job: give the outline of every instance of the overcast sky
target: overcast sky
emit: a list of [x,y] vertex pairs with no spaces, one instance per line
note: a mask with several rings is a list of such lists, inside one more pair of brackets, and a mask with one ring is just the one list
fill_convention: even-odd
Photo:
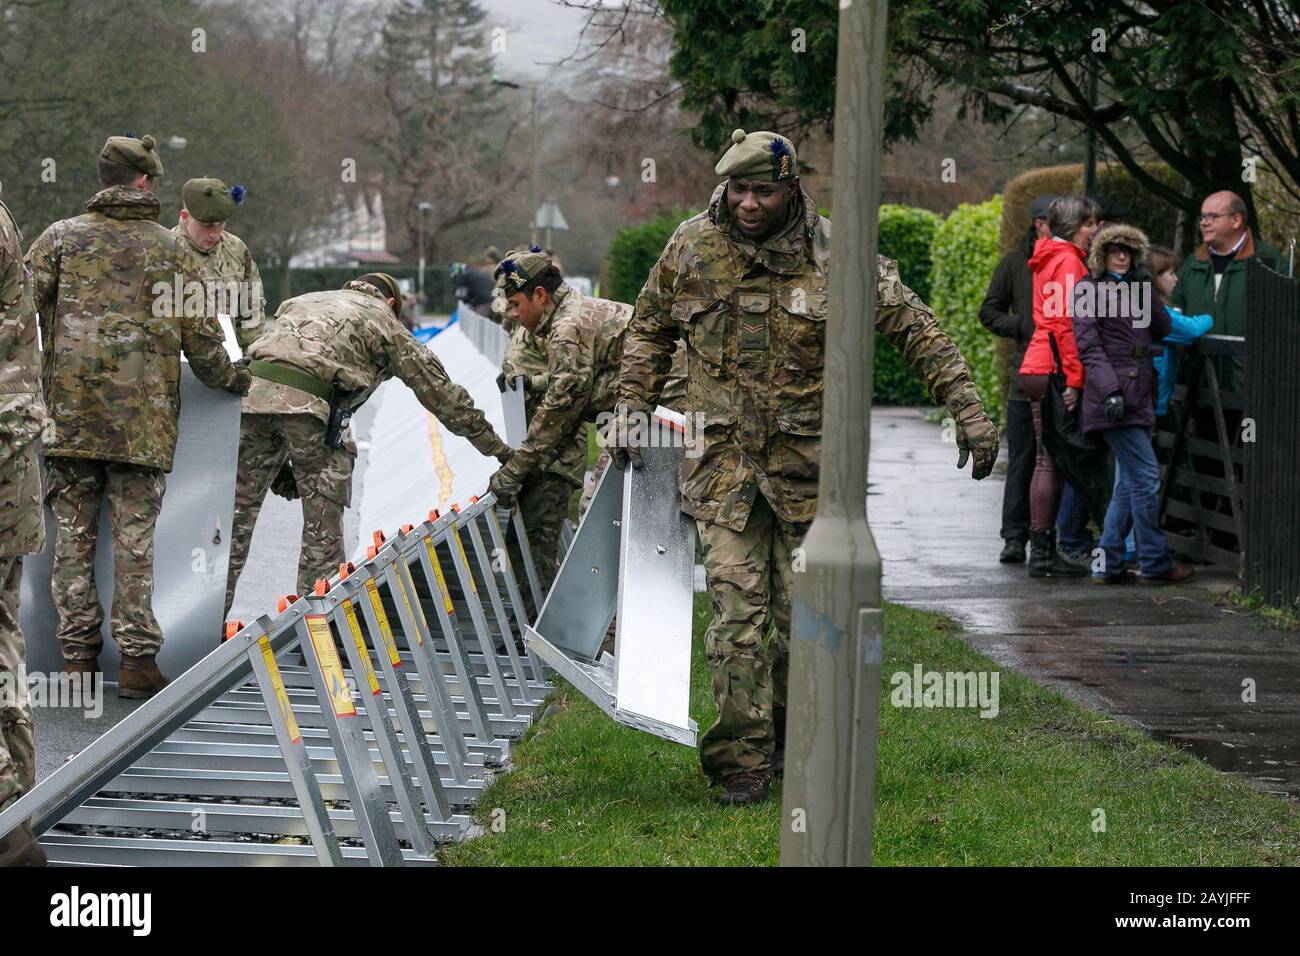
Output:
[[[507,51],[503,54],[497,54],[499,75],[504,79],[529,81],[546,76],[553,70],[547,65],[572,53],[587,15],[584,11],[565,7],[547,0],[479,0],[487,15],[489,31],[498,25],[506,29]],[[563,81],[561,77],[549,77],[551,82]]]

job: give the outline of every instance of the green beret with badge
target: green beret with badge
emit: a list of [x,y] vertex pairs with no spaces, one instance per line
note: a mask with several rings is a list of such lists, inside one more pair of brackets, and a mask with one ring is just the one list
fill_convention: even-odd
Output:
[[790,140],[779,134],[767,131],[747,132],[737,128],[732,135],[732,145],[717,163],[714,172],[725,177],[763,181],[780,181],[794,178],[798,175],[797,159],[794,147]]
[[539,246],[534,245],[508,253],[493,272],[498,286],[504,289],[508,295],[521,290],[534,280],[547,268],[554,265],[552,258]]
[[220,180],[215,178],[200,178],[187,181],[182,190],[182,204],[191,217],[206,225],[227,221],[244,199],[245,191],[244,187],[239,185],[228,187]]
[[101,151],[101,159],[131,168],[156,178],[163,175],[163,168],[154,137],[149,134],[138,139],[132,136],[110,136]]

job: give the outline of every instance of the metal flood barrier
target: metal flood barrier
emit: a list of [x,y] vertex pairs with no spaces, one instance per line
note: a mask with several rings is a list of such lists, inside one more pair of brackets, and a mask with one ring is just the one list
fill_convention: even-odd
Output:
[[498,323],[479,314],[463,302],[459,302],[455,314],[455,319],[461,326],[464,333],[481,353],[494,364],[499,367],[504,357],[508,336],[504,328]]
[[[642,449],[642,469],[605,468],[586,514],[566,550],[560,569],[534,626],[526,629],[529,648],[617,722],[674,741],[694,746],[698,727],[689,716],[689,701],[695,540],[693,521],[682,513],[678,480],[683,454],[684,418],[661,407],[655,413],[649,447]],[[612,620],[617,619],[614,654],[600,651]]]
[[524,647],[523,585],[540,601],[537,579],[519,512],[499,509],[491,495],[387,536],[377,531],[364,560],[346,565],[309,595],[285,597],[276,615],[264,615],[246,626],[230,623],[226,641],[0,814],[0,835],[29,819],[53,865],[124,864],[178,866],[426,865],[435,862],[437,845],[471,833],[469,810],[533,718],[550,687],[540,658]]

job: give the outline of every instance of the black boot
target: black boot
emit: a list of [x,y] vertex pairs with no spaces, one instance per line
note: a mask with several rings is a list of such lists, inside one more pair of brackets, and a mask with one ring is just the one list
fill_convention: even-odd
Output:
[[1030,530],[1030,553],[1028,567],[1030,577],[1080,577],[1089,573],[1087,568],[1072,564],[1062,559],[1056,549],[1056,532],[1054,528],[1046,531]]
[[1023,539],[1013,538],[1005,539],[1004,546],[1000,554],[999,559],[999,563],[1024,563],[1025,559],[1025,549],[1026,543]]

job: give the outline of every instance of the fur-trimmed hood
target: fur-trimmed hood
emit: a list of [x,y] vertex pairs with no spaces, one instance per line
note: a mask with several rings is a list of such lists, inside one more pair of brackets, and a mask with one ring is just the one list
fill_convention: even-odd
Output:
[[1133,253],[1133,260],[1130,270],[1144,266],[1147,260],[1150,243],[1145,233],[1133,226],[1117,223],[1104,226],[1093,237],[1087,257],[1087,265],[1091,275],[1098,278],[1102,277],[1106,271],[1105,263],[1106,249],[1109,244],[1116,244],[1129,248]]

